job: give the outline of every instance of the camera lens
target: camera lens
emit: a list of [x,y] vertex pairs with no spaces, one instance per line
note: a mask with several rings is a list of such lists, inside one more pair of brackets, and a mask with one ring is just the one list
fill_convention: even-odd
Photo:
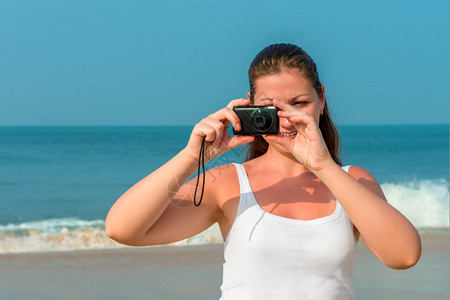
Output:
[[250,123],[253,129],[258,133],[263,133],[267,131],[272,127],[273,121],[272,115],[267,110],[263,109],[258,109],[253,112],[251,116]]

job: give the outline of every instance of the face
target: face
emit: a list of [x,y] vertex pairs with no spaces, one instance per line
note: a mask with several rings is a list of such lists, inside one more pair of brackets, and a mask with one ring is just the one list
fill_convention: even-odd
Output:
[[[278,73],[259,77],[254,83],[255,88],[254,105],[272,105],[273,98],[287,103],[297,109],[304,111],[315,119],[316,123],[319,123],[320,114],[323,110],[325,105],[325,98],[319,96],[309,80],[302,75],[297,69],[290,69],[284,68]],[[290,122],[285,118],[280,118],[280,126],[279,133],[288,135],[296,131]],[[322,87],[322,94],[325,95],[323,85]],[[248,96],[250,99],[250,92]]]

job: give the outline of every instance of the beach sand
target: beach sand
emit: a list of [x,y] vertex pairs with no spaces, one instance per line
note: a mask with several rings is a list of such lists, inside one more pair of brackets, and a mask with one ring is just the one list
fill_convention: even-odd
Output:
[[[94,250],[62,252],[28,253],[6,254],[0,255],[0,299],[197,299],[218,299],[220,295],[219,287],[221,283],[223,256],[223,245],[207,245],[201,246],[129,248],[104,250]],[[422,236],[423,246],[422,258],[417,265],[408,270],[398,271],[387,268],[369,253],[364,244],[360,242],[357,249],[355,276],[353,284],[357,299],[450,299],[449,277],[450,267],[450,234],[434,235],[428,234]]]

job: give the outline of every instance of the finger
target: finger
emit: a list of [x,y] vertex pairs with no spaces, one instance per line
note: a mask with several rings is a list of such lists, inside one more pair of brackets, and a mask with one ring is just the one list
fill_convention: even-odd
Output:
[[314,118],[306,114],[304,115],[295,115],[291,117],[288,118],[289,122],[294,125],[294,126],[297,130],[297,131],[301,129],[305,132],[307,130],[312,132],[318,130],[318,125],[314,119]]
[[222,123],[226,124],[227,129],[230,122],[231,123],[234,129],[238,131],[241,130],[240,120],[236,113],[231,109],[227,107],[225,108],[220,110],[211,116],[214,118],[221,120]]
[[296,110],[294,111],[278,111],[278,116],[282,118],[285,118],[293,125],[298,129],[297,126],[301,127],[306,126],[317,125],[317,124],[313,117],[303,111]]
[[232,110],[234,106],[246,106],[250,105],[250,101],[249,100],[244,98],[239,98],[241,99],[237,99],[230,101],[226,108],[228,108]]
[[215,139],[216,132],[214,128],[210,126],[206,120],[205,118],[204,120],[203,120],[195,126],[194,131],[194,133],[202,139],[205,138],[205,141],[211,142],[212,141]]
[[230,120],[230,123],[231,121],[233,127],[236,131],[240,131],[242,129],[241,126],[239,117],[236,114],[233,110],[234,107],[237,106],[248,106],[251,104],[250,103],[249,99],[241,98],[240,99],[236,99],[231,101],[227,106],[227,108],[231,110],[233,113],[233,120]]
[[206,141],[211,142],[213,142],[214,146],[217,147],[219,146],[222,140],[225,125],[224,124],[224,123],[212,117],[209,117],[205,119],[203,123],[207,126],[209,127],[210,133],[209,137],[206,138]]
[[282,111],[298,111],[294,107],[282,101],[275,99],[274,98],[273,103],[272,101],[273,105],[280,109]]

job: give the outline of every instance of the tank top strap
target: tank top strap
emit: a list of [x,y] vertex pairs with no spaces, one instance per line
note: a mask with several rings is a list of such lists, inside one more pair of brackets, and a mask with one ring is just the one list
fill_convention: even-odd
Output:
[[[345,171],[347,174],[349,171],[349,167],[350,169],[351,165],[347,165],[345,166],[341,166],[341,169]],[[341,205],[340,205],[339,201],[336,201],[336,211],[344,210],[343,209]]]
[[235,219],[236,219],[245,211],[251,207],[257,205],[256,199],[254,198],[252,190],[244,167],[242,164],[232,163],[236,168],[239,180],[240,190],[240,196],[238,208],[237,213]]
[[349,167],[350,169],[351,165],[348,165],[340,167],[346,172],[348,173],[349,171]]
[[238,175],[240,187],[240,195],[252,192],[250,184],[244,167],[242,164],[234,163],[233,164],[236,168],[237,173]]

